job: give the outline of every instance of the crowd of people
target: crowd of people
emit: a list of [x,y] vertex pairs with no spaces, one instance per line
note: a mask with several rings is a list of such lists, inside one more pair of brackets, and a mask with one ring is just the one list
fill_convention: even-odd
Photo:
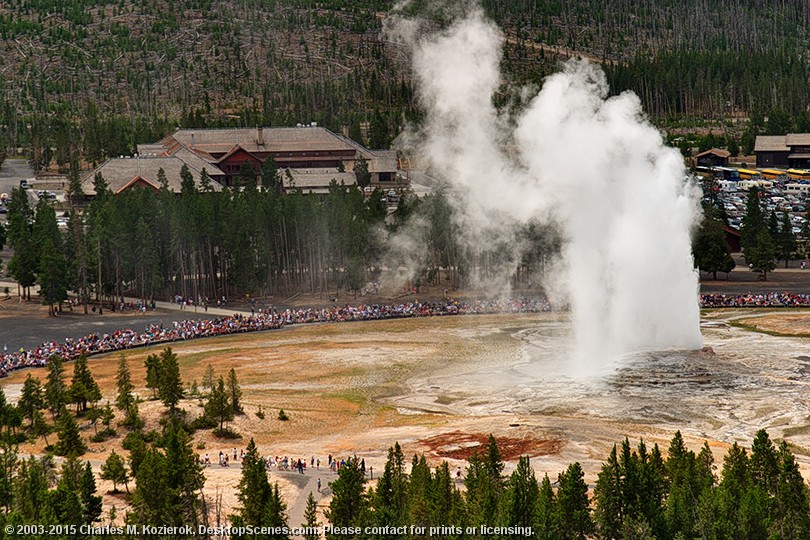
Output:
[[[289,471],[304,474],[307,469],[314,472],[321,469],[321,458],[313,455],[309,458],[292,458],[288,456],[268,455],[262,455],[259,459],[266,470]],[[226,468],[245,459],[245,449],[238,450],[234,447],[231,452],[227,450],[219,452],[218,461],[219,467]],[[359,459],[355,457],[338,459],[330,453],[324,461],[325,468],[334,473],[338,473],[340,469],[346,465],[348,459]],[[199,454],[198,459],[199,464],[206,468],[213,466],[208,452],[204,454]],[[366,468],[365,458],[360,458],[359,467],[362,474],[369,475],[373,480],[373,467]],[[461,478],[461,471],[459,467],[456,478]],[[318,491],[320,491],[321,485],[320,479],[318,479]]]
[[700,305],[704,308],[720,308],[724,307],[728,308],[741,307],[805,307],[810,306],[810,294],[794,294],[786,292],[773,292],[762,294],[703,294],[700,298]]
[[16,369],[45,366],[49,357],[56,355],[66,360],[71,360],[83,354],[87,356],[164,343],[221,335],[277,329],[287,325],[332,322],[340,322],[471,314],[524,313],[552,311],[552,306],[544,299],[524,299],[505,301],[472,301],[408,302],[396,304],[364,304],[353,306],[277,310],[272,308],[249,314],[239,314],[212,319],[192,319],[147,325],[141,332],[127,328],[108,333],[95,332],[79,338],[67,338],[63,342],[47,341],[32,349],[21,349],[11,352],[4,350],[0,359],[0,377]]

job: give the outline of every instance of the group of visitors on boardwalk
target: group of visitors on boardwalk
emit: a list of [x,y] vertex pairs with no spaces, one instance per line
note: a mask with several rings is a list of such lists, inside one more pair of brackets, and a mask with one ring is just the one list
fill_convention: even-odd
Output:
[[175,321],[170,324],[157,323],[148,325],[140,332],[129,328],[107,333],[94,332],[79,338],[67,338],[63,342],[47,341],[32,349],[21,349],[9,352],[5,348],[0,358],[0,377],[16,369],[45,366],[51,356],[56,355],[66,360],[71,360],[83,354],[87,356],[176,341],[238,333],[277,329],[287,325],[332,322],[341,322],[467,314],[524,313],[551,311],[552,307],[547,301],[540,299],[516,299],[507,301],[470,301],[410,302],[395,304],[365,304],[323,308],[306,308],[279,310],[270,308],[251,315],[238,313],[229,316],[212,319],[191,319]]
[[744,294],[702,294],[700,300],[701,307],[706,308],[735,307],[803,307],[810,306],[810,294],[796,294],[785,292],[769,292],[771,293],[754,294],[750,293]]

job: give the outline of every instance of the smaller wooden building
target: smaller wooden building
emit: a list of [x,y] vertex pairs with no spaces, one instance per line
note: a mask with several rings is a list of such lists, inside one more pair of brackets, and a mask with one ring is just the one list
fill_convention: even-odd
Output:
[[727,166],[730,155],[730,152],[722,149],[713,148],[696,155],[696,165],[699,167]]

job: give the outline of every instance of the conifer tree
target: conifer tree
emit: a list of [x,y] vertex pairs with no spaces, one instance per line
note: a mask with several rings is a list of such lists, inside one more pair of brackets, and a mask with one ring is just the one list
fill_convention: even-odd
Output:
[[300,525],[307,530],[309,533],[304,535],[304,540],[319,540],[320,536],[317,532],[320,526],[319,522],[317,520],[317,504],[312,492],[310,492],[307,498],[305,511],[304,514],[304,522]]
[[100,478],[111,481],[114,483],[113,492],[118,493],[117,484],[124,483],[127,491],[129,493],[127,479],[128,481],[128,473],[123,459],[114,450],[102,466]]
[[153,398],[157,398],[161,379],[161,362],[159,356],[151,353],[145,360],[146,376],[146,387],[152,390],[153,394]]
[[64,405],[67,404],[67,388],[64,381],[64,366],[62,358],[56,355],[49,356],[47,366],[48,372],[44,389],[45,391],[45,400],[49,409],[54,417],[57,418],[59,413],[63,410]]
[[503,485],[501,475],[504,466],[495,439],[490,435],[488,441],[487,452],[483,458],[475,454],[470,458],[464,485],[467,487],[466,499],[471,525],[483,525],[495,523],[498,512],[499,501],[503,491]]
[[211,391],[205,406],[205,413],[207,417],[216,421],[219,423],[219,429],[222,430],[225,422],[234,419],[233,411],[225,385],[223,378],[220,376],[217,383]]
[[[365,483],[365,476],[360,469],[359,460],[355,457],[347,460],[345,465],[338,470],[338,478],[331,484],[333,496],[325,515],[333,527],[361,527],[368,521],[369,503],[364,487]],[[335,534],[326,534],[327,540],[345,540],[348,536]],[[356,538],[360,535],[351,535],[350,538]]]
[[241,403],[241,398],[242,394],[234,368],[231,368],[228,375],[227,388],[230,406],[234,414],[243,414],[243,409]]
[[242,461],[242,472],[238,487],[237,497],[241,504],[237,514],[244,526],[262,526],[265,510],[269,499],[271,489],[264,466],[261,460],[254,441],[252,437],[247,446],[245,455]]
[[53,432],[53,428],[47,421],[44,414],[40,411],[34,411],[32,422],[32,428],[33,432],[36,437],[42,437],[45,439],[46,449],[50,446],[47,439],[47,435]]
[[207,390],[212,390],[216,382],[213,368],[211,364],[209,363],[206,368],[202,381],[203,388]]
[[789,212],[784,212],[783,217],[777,238],[778,238],[778,246],[780,254],[780,258],[785,261],[785,268],[788,268],[789,262],[791,255],[797,246],[796,238],[791,224]]
[[77,414],[82,413],[86,411],[88,401],[94,403],[101,399],[101,392],[89,368],[86,356],[82,353],[76,360],[74,364],[74,371],[70,387],[68,391],[71,402],[77,404]]
[[575,462],[568,467],[559,477],[559,487],[557,493],[557,515],[556,524],[560,533],[560,537],[566,539],[586,539],[593,531],[593,524],[591,520],[587,485],[584,481],[584,473],[579,463]]
[[[409,514],[407,523],[420,526],[428,526],[432,523],[431,518],[431,497],[434,486],[431,471],[423,455],[414,455],[412,460],[411,471],[408,486],[408,499],[409,503],[408,508]],[[449,498],[446,502],[450,502]]]
[[174,413],[180,400],[184,397],[184,392],[181,379],[177,355],[173,353],[170,347],[166,347],[160,355],[159,397],[172,414]]
[[136,486],[132,494],[133,518],[134,523],[147,524],[151,526],[171,525],[173,507],[171,499],[172,495],[168,480],[168,470],[170,466],[162,453],[154,449],[147,449],[137,467],[132,466],[136,480]]
[[205,480],[197,455],[191,446],[191,438],[185,430],[181,421],[171,418],[164,435],[164,443],[167,468],[166,480],[171,496],[171,522],[179,526],[189,524],[197,531],[201,518],[201,506],[200,499]]
[[76,421],[70,413],[63,407],[58,419],[58,440],[55,449],[56,454],[62,456],[81,456],[86,452],[87,448],[83,441]]
[[613,448],[608,458],[607,462],[603,463],[594,490],[595,505],[594,516],[595,525],[601,537],[606,538],[618,538],[622,529],[625,512],[623,501],[623,472],[619,464],[616,444]]
[[29,459],[21,462],[19,471],[13,482],[12,510],[21,523],[33,523],[42,524],[49,521],[56,522],[56,517],[51,508],[51,501],[48,490],[50,484],[43,461],[31,456]]
[[783,538],[806,538],[810,532],[810,505],[808,501],[808,489],[799,471],[798,465],[786,442],[782,441],[777,452],[777,459],[778,475],[775,480],[776,485],[775,506],[779,528],[779,535]]
[[85,464],[80,483],[80,497],[82,501],[84,518],[84,524],[91,524],[100,520],[102,509],[102,497],[96,494],[96,484],[92,468],[89,462],[85,462]]
[[63,464],[60,478],[55,490],[49,492],[50,505],[54,512],[56,520],[60,523],[77,527],[84,523],[84,511],[80,494],[80,482],[83,469],[80,462],[73,456],[69,456]]
[[0,440],[0,507],[4,508],[6,513],[8,513],[13,500],[13,484],[18,471],[18,447],[10,441]]
[[397,442],[393,447],[389,448],[388,456],[383,473],[379,478],[372,502],[374,510],[375,522],[381,526],[389,525],[395,527],[400,527],[406,524],[408,515],[408,481],[404,466],[404,458],[401,448]]
[[544,475],[540,488],[538,503],[537,519],[538,540],[551,540],[557,537],[556,532],[557,500],[548,475]]
[[531,528],[536,525],[539,502],[539,486],[534,471],[531,467],[528,456],[520,456],[516,470],[511,474],[508,480],[503,500],[503,508],[502,512],[503,522],[506,526],[518,526]]
[[135,399],[132,393],[134,387],[131,381],[131,375],[125,355],[121,354],[119,358],[116,381],[117,385],[116,407],[120,410],[128,413],[130,408],[134,405]]
[[34,418],[34,413],[45,407],[45,403],[44,394],[39,379],[35,378],[29,373],[24,383],[18,403],[21,414],[30,421],[30,425],[33,426]]
[[362,189],[364,189],[370,185],[371,181],[371,174],[369,173],[368,162],[363,155],[360,154],[354,164],[354,171],[356,178],[357,185]]

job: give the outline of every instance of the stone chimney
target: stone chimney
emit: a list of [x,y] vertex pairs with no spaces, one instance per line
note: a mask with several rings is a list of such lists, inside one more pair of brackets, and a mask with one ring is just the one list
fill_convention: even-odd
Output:
[[260,125],[258,128],[257,126],[257,136],[256,140],[257,144],[261,146],[264,145],[263,133],[263,129]]
[[341,132],[343,136],[344,137],[348,139],[349,138],[349,127],[348,123],[343,123],[341,126]]
[[192,131],[191,136],[191,149],[193,150],[195,147],[195,135]]

